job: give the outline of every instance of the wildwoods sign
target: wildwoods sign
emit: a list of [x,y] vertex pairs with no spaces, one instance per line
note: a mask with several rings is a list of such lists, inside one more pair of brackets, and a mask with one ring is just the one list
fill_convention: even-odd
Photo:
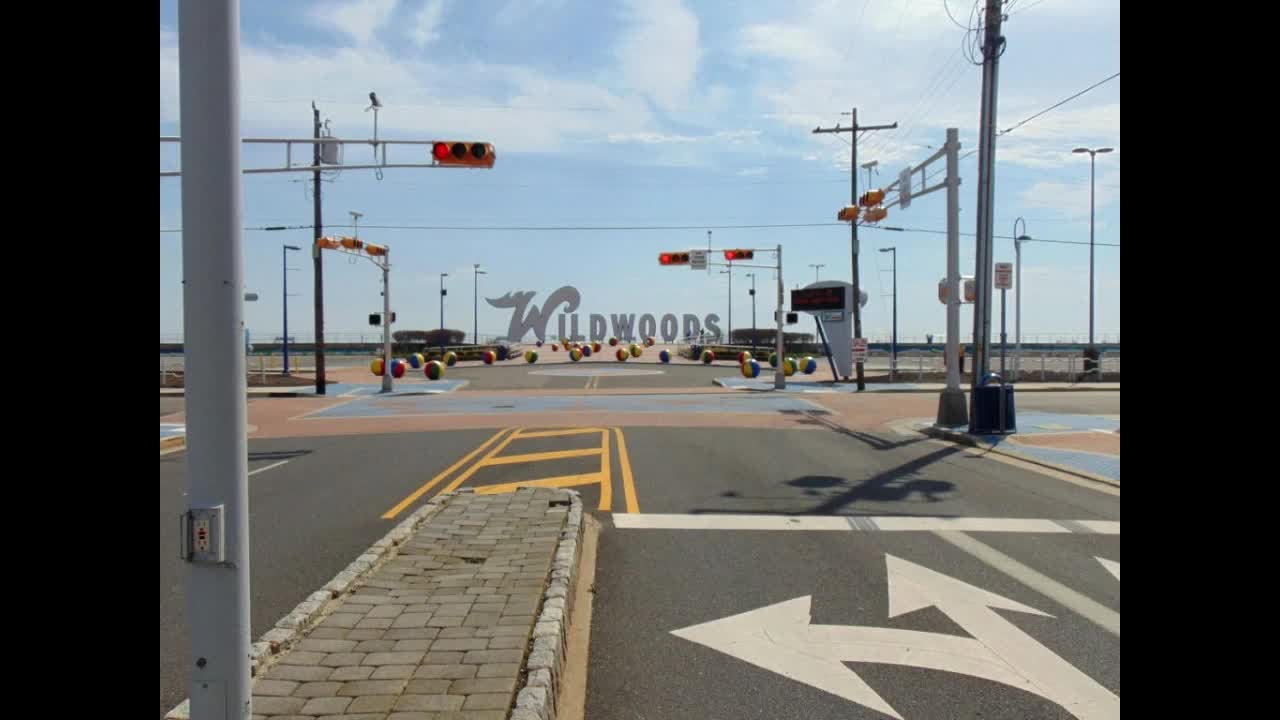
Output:
[[565,285],[551,293],[541,307],[531,303],[536,291],[513,291],[499,298],[485,298],[492,307],[512,310],[507,338],[511,341],[518,341],[531,331],[540,340],[547,341],[547,326],[554,313],[558,318],[556,338],[568,338],[573,341],[590,340],[605,340],[610,335],[629,342],[638,338],[659,337],[665,342],[675,342],[677,338],[698,336],[704,328],[711,336],[720,336],[719,316],[713,313],[705,315],[701,320],[697,315],[685,313],[680,316],[670,313],[658,317],[652,314],[612,314],[608,317],[594,313],[587,316],[587,335],[582,335],[579,314],[580,294],[577,288]]

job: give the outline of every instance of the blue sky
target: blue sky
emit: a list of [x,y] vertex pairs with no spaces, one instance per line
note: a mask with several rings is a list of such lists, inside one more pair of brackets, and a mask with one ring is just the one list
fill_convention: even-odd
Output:
[[[487,140],[498,150],[493,170],[411,169],[343,172],[324,185],[325,232],[349,233],[349,209],[365,213],[360,225],[479,226],[688,225],[699,229],[650,231],[363,230],[361,239],[390,245],[396,329],[427,329],[439,326],[439,273],[448,272],[445,325],[471,331],[473,263],[480,263],[480,334],[505,333],[510,311],[488,308],[483,300],[514,290],[538,291],[534,304],[563,284],[582,290],[582,324],[589,313],[718,313],[724,322],[729,300],[726,276],[657,266],[658,251],[706,246],[708,225],[826,223],[849,198],[849,144],[834,135],[811,135],[814,125],[832,126],[855,104],[863,124],[898,122],[900,128],[867,135],[859,143],[859,162],[879,160],[878,186],[941,147],[946,127],[958,127],[964,153],[976,149],[981,72],[962,51],[966,32],[949,19],[942,0],[850,0],[846,2],[690,2],[649,0],[573,3],[557,0],[358,0],[323,3],[248,1],[241,4],[242,133],[246,136],[310,137],[312,99],[340,138],[363,139],[373,134],[367,96],[373,89],[385,106],[379,117],[380,138]],[[1120,243],[1120,81],[1119,77],[1001,136],[997,153],[996,234],[1009,236],[1019,215],[1033,238],[1089,241],[1089,159],[1069,152],[1076,145],[1116,147],[1097,160],[1096,241]],[[1091,0],[1013,0],[1004,29],[1008,44],[1000,64],[999,129],[1007,128],[1120,70],[1119,3]],[[900,338],[915,339],[946,329],[935,285],[945,271],[944,235],[862,228],[861,278],[871,298],[864,312],[864,334],[878,341],[891,328],[890,257],[876,249],[897,246]],[[1038,243],[1023,248],[1023,336],[1087,333],[1088,246]],[[786,288],[813,282],[816,263],[823,280],[850,278],[849,231],[834,225],[825,227],[714,230],[714,246],[784,246]],[[246,324],[256,336],[279,334],[281,325],[281,244],[309,245],[312,230],[244,233],[246,286],[261,298],[245,307]],[[366,314],[382,310],[377,270],[330,251],[325,260],[327,334],[371,334]],[[309,173],[244,176],[245,226],[311,224]],[[160,179],[160,335],[182,332],[181,233],[181,197],[179,179]],[[180,135],[176,0],[166,0],[160,8],[160,133]],[[1119,334],[1120,248],[1100,245],[1096,250],[1096,324],[1098,337]],[[311,337],[312,263],[303,252],[290,258],[290,334]],[[946,193],[936,192],[890,214],[882,225],[944,230]],[[961,231],[975,231],[977,153],[961,161]],[[734,271],[733,325],[750,326],[749,279]],[[773,275],[764,270],[757,279],[759,325],[772,317]],[[244,167],[278,165],[283,150],[245,152]],[[962,273],[972,273],[974,238],[962,235]],[[996,261],[1013,260],[1013,242],[996,239]],[[951,15],[966,24],[973,6],[950,0]],[[178,168],[176,148],[161,147],[161,168]],[[350,147],[347,162],[368,162],[366,148]],[[973,321],[966,310],[961,325],[967,338]]]

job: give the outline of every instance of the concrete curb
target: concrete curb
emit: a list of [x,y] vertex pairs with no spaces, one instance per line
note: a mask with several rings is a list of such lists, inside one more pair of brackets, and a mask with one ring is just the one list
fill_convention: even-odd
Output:
[[928,436],[961,444],[1015,459],[1118,488],[1120,487],[1120,481],[1076,468],[1028,456],[978,439],[964,432],[960,432],[934,426],[928,426],[915,429]]
[[[360,586],[362,580],[398,554],[396,550],[418,527],[446,505],[456,493],[444,493],[434,497],[396,526],[326,584],[300,603],[250,646],[251,677],[260,677],[264,671],[282,657],[320,621],[329,615],[335,600]],[[165,715],[164,720],[190,720],[189,698]]]
[[578,558],[581,548],[583,528],[583,508],[580,493],[570,490],[571,505],[552,565],[549,585],[543,596],[542,608],[534,627],[532,640],[526,662],[526,684],[519,692],[508,720],[555,720],[560,693],[561,675],[565,664],[568,636],[568,626],[578,578]]
[[[1120,387],[1092,387],[1080,385],[1061,387],[1026,387],[1016,386],[1019,393],[1080,392],[1120,392]],[[912,388],[865,390],[864,392],[870,394],[920,393],[931,393],[935,394],[941,392],[942,387]],[[731,387],[722,383],[720,378],[715,378],[712,383],[731,391],[760,392],[775,392],[774,388]],[[813,388],[822,392],[812,394],[857,394],[856,391],[835,391],[819,385]],[[788,383],[788,388],[800,385],[808,385],[808,383]],[[841,383],[843,385],[852,383]]]

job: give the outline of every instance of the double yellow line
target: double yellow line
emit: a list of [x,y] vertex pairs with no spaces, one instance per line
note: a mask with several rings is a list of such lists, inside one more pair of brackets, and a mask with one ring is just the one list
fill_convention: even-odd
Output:
[[[483,467],[527,463],[599,455],[601,459],[600,469],[596,472],[554,476],[515,482],[476,487],[477,494],[495,494],[513,492],[520,487],[570,487],[597,483],[600,487],[599,511],[612,511],[612,480],[609,438],[611,430],[617,440],[626,512],[639,513],[637,496],[624,437],[619,428],[592,428],[524,432],[523,428],[511,428],[500,430],[479,446],[437,475],[382,515],[382,519],[393,519],[425,494],[482,453],[486,453],[442,488],[440,492],[454,491]],[[578,435],[599,433],[601,443],[598,448],[592,448],[506,455],[499,455],[514,440]]]

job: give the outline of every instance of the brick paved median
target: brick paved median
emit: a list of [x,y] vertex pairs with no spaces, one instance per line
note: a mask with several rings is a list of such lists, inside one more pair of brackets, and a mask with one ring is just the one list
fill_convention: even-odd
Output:
[[513,706],[534,627],[574,496],[566,490],[522,488],[512,494],[479,496],[465,491],[443,501],[445,506],[402,543],[397,553],[341,599],[309,633],[256,680],[253,691],[253,718],[333,717],[354,720],[422,720],[447,717],[474,720],[504,720]]

